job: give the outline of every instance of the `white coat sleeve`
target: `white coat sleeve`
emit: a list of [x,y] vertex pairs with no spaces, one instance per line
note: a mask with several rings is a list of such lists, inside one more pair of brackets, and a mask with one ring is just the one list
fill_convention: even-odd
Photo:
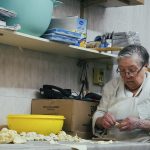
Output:
[[100,101],[99,106],[98,104],[97,109],[94,114],[92,120],[92,127],[93,135],[97,135],[96,132],[95,123],[98,117],[102,117],[104,114],[104,113],[108,111],[108,106],[110,103],[112,95],[113,97],[115,93],[113,92],[116,92],[116,87],[118,83],[118,80],[112,79],[114,80],[112,80],[105,85],[103,89],[102,98]]

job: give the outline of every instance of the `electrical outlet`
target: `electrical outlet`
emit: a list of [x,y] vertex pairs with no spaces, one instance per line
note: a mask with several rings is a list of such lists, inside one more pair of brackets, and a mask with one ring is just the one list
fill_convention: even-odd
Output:
[[103,85],[104,83],[104,70],[101,68],[93,68],[93,83],[99,85]]

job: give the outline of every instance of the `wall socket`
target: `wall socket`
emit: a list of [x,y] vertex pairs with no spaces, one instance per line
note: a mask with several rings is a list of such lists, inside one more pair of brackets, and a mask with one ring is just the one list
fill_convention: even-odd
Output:
[[93,68],[93,84],[99,85],[103,86],[101,85],[104,85],[104,69],[100,68]]

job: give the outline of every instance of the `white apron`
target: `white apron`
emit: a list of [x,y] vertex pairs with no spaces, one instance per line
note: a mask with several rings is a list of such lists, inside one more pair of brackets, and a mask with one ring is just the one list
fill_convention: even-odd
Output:
[[[107,137],[114,138],[118,140],[126,140],[141,141],[145,141],[149,140],[150,142],[150,136],[149,131],[138,129],[137,129],[130,131],[122,131],[120,132],[116,127],[110,128],[112,129],[107,130],[107,135],[105,135],[105,131],[103,132],[102,130],[95,128],[95,123],[97,118],[103,116],[105,112],[111,112],[115,116],[117,120],[121,120],[126,118],[130,116],[137,117],[141,119],[148,120],[150,120],[150,73],[146,73],[145,76],[143,84],[141,86],[134,97],[132,93],[128,91],[124,88],[124,84],[122,80],[121,79],[113,80],[115,81],[109,83],[105,88],[105,95],[103,101],[108,100],[108,103],[101,103],[103,104],[99,106],[96,112],[94,113],[93,118],[93,134],[102,138],[102,137],[107,138]],[[106,94],[106,93],[108,92],[108,98]],[[109,94],[109,90],[111,90],[110,92]],[[113,88],[112,90],[110,89]]]
[[[122,120],[129,116],[138,117],[139,117],[137,106],[136,102],[137,104],[136,98],[133,97],[133,98],[124,99],[116,104],[115,104],[107,110],[109,111],[107,112],[111,112],[116,118],[116,120]],[[131,131],[122,131],[120,132],[118,128],[114,127],[109,130],[108,131],[108,136],[113,137],[116,139],[120,140],[124,140],[132,138],[137,138],[137,136],[140,136],[141,138],[141,134],[143,135],[147,135],[147,132],[142,130],[138,129]]]
[[[140,117],[139,112],[138,106],[141,105],[141,102],[139,98],[136,98],[136,96],[140,93],[143,86],[143,84],[139,89],[134,97],[132,97],[132,95],[128,93],[124,98],[122,96],[118,96],[120,97],[116,99],[116,98],[115,94],[112,98],[112,102],[108,107],[108,112],[111,112],[116,118],[116,120],[122,120],[130,116],[136,117]],[[138,140],[139,136],[141,140],[141,136],[142,138],[143,136],[144,140],[148,138],[148,139],[150,138],[149,135],[148,131],[143,130],[139,129],[137,129],[130,131],[119,131],[119,129],[115,127],[114,127],[107,131],[108,137],[112,137],[118,140],[123,140],[136,139]],[[125,94],[127,92],[126,90]],[[113,100],[114,99],[116,100]]]

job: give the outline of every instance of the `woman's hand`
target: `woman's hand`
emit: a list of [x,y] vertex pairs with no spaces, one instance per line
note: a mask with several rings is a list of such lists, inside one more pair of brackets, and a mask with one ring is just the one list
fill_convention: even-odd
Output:
[[131,130],[139,128],[140,124],[140,119],[135,117],[127,117],[126,119],[122,120],[118,126],[117,127],[121,130],[119,131],[124,131]]
[[102,128],[108,129],[115,125],[116,121],[115,117],[109,112],[108,112],[106,113],[105,113],[103,117],[97,119],[96,124],[98,127],[104,127]]

